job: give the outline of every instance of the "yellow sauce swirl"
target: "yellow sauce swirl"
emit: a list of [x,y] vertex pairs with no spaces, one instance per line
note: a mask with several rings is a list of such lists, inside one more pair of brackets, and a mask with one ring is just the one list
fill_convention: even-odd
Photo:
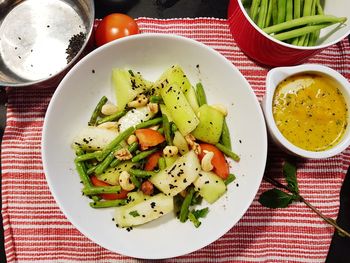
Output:
[[274,119],[278,128],[285,138],[295,145],[303,149],[311,151],[322,151],[330,148],[334,146],[339,142],[343,135],[347,126],[348,112],[346,102],[335,81],[325,75],[309,73],[294,75],[281,82],[276,89],[273,99],[273,113]]

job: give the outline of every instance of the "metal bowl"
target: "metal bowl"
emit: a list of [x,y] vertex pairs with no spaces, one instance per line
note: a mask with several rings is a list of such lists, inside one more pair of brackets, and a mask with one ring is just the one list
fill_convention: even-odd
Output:
[[60,79],[65,71],[70,68],[82,53],[88,42],[92,32],[94,20],[94,0],[0,0],[0,86],[25,86],[50,82]]

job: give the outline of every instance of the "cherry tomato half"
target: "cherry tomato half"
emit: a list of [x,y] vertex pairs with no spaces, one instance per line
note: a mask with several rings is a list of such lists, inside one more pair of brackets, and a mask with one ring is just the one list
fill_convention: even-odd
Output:
[[95,42],[97,46],[103,45],[113,40],[121,38],[127,36],[137,34],[139,33],[139,29],[137,24],[134,19],[124,14],[116,13],[107,16],[103,18],[97,27],[95,33]]

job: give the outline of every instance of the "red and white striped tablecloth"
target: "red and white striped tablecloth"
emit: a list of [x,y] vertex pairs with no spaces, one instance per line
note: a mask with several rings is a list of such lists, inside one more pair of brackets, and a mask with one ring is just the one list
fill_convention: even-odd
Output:
[[[109,251],[95,244],[80,233],[65,217],[56,204],[48,188],[43,171],[40,148],[42,128],[45,112],[55,87],[48,87],[45,89],[23,88],[7,88],[8,101],[7,116],[7,124],[2,143],[2,213],[4,221],[5,241],[5,248],[8,262],[141,262]],[[165,260],[164,262],[321,262],[325,261],[332,236],[333,230],[303,204],[294,204],[288,208],[271,210],[263,207],[256,201],[260,193],[271,186],[263,182],[256,198],[244,217],[226,234],[215,242],[200,250],[178,258]],[[240,51],[230,33],[227,20],[209,18],[160,20],[148,18],[138,18],[138,23],[142,32],[172,33],[192,38],[213,47],[231,61],[240,70],[250,83],[260,100],[265,91],[265,77],[268,69],[257,65],[249,59]],[[325,160],[300,161],[298,176],[301,194],[329,217],[336,218],[339,205],[339,193],[350,159],[350,149],[342,154]],[[345,40],[329,48],[308,61],[330,66],[350,80],[350,48],[349,41]],[[267,173],[278,175],[285,155],[270,144]]]

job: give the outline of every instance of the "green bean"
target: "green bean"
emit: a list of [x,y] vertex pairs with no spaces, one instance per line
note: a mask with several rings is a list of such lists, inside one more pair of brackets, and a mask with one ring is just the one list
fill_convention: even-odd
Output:
[[[76,148],[75,150],[77,158],[79,156],[81,156],[85,154],[85,152],[80,148]],[[82,168],[83,168],[85,172],[87,169],[87,167],[86,162],[82,161],[81,162]]]
[[187,220],[189,211],[189,207],[194,194],[194,188],[191,188],[189,192],[187,194],[181,206],[179,217],[180,222],[185,222]]
[[171,136],[171,130],[169,121],[166,115],[167,114],[164,114],[162,115],[163,119],[163,125],[164,135],[168,146],[169,145],[173,145],[172,139]]
[[85,154],[83,150],[81,148],[77,148],[75,149],[76,155],[76,156],[80,156]]
[[93,159],[97,158],[101,155],[101,151],[94,151],[96,152],[88,153],[81,155],[77,156],[75,159],[76,162],[80,162]]
[[96,202],[96,201],[100,201],[101,199],[102,198],[98,195],[93,195],[91,196],[90,196],[92,200]]
[[150,96],[150,102],[153,103],[159,103],[157,104],[163,103],[163,100],[161,96],[157,96],[153,95],[154,96]]
[[220,150],[227,156],[234,160],[235,161],[239,161],[240,159],[240,158],[237,154],[233,152],[229,149],[223,145],[219,143],[218,142],[215,146]]
[[151,126],[157,125],[158,124],[162,122],[162,117],[158,117],[153,119],[152,119],[141,123],[135,126],[136,129],[147,128]]
[[301,9],[301,1],[299,0],[294,0],[294,11],[293,9],[294,13],[294,19],[299,18],[300,18],[301,14],[300,15]]
[[134,127],[129,127],[129,128],[125,130],[121,133],[114,139],[103,149],[101,154],[96,158],[100,161],[101,161],[107,157],[121,142],[127,138],[133,133],[134,133],[135,129]]
[[101,174],[110,166],[111,162],[115,159],[114,152],[113,150],[104,160],[95,167],[95,171],[94,171],[96,175],[100,175]]
[[287,0],[286,5],[286,21],[289,21],[293,19],[293,0]]
[[160,157],[158,161],[158,166],[160,170],[164,170],[166,168],[166,164],[165,159],[164,157]]
[[250,11],[250,16],[253,21],[256,22],[256,16],[257,16],[260,4],[260,1],[262,0],[253,0],[252,3]]
[[85,168],[83,164],[83,162],[75,162],[76,169],[80,178],[81,181],[85,187],[87,187],[91,186],[91,182],[89,177],[86,173]]
[[171,132],[174,133],[178,130],[178,129],[175,123],[173,122],[172,121],[170,127],[171,125]]
[[87,170],[87,174],[90,175],[94,173],[96,168],[96,165],[91,167]]
[[257,24],[260,28],[264,28],[265,26],[266,17],[268,8],[268,0],[261,0],[261,3],[259,13]]
[[188,219],[193,223],[196,228],[198,228],[201,224],[201,223],[195,216],[192,212],[189,212],[188,215]]
[[118,112],[113,114],[100,119],[100,120],[97,121],[97,125],[99,125],[106,122],[117,121],[127,113],[126,111],[120,111],[122,112]]
[[138,178],[147,178],[152,176],[156,174],[156,172],[152,171],[148,171],[137,169],[130,169],[129,172],[131,174]]
[[199,106],[201,106],[208,103],[207,102],[207,101],[205,92],[202,84],[201,83],[197,83],[196,86],[196,91],[197,99]]
[[273,10],[272,0],[269,0],[268,3],[268,9],[266,17],[265,26],[263,27],[267,27],[270,26],[272,19],[272,8]]
[[97,119],[101,112],[103,105],[105,105],[108,100],[107,97],[103,96],[100,100],[96,106],[88,123],[89,126],[95,126],[96,124]]
[[[138,144],[139,143],[135,142],[133,143],[128,147],[128,151],[132,154],[138,149]],[[122,161],[118,159],[114,159],[110,164],[110,167],[115,167],[121,163]]]
[[[312,32],[309,34],[308,35],[307,40],[305,40],[304,45],[305,46],[309,46],[314,45],[313,43],[317,41],[318,36],[316,36],[317,32],[319,32],[319,30]],[[313,0],[312,11],[311,10],[311,15],[316,15],[316,6],[317,0]]]
[[277,22],[278,24],[281,23],[285,22],[286,12],[286,0],[278,0],[278,11]]
[[272,2],[272,24],[274,25],[278,23],[278,4],[277,0],[271,0]]
[[231,150],[232,148],[231,143],[230,132],[228,128],[226,120],[224,120],[223,124],[222,131],[220,139],[220,143],[222,144],[226,147]]
[[311,34],[306,34],[304,38],[304,40],[302,46],[308,46],[309,45],[310,35]]
[[[303,17],[308,16],[312,15],[311,14],[312,5],[314,0],[305,0],[304,2],[303,13]],[[306,35],[308,33],[306,33],[304,34],[299,37],[298,44],[299,46],[303,46],[305,41]]]
[[[348,19],[345,17],[337,17],[329,15],[315,15],[313,16],[308,16],[291,20],[291,21],[286,22],[276,25],[268,27],[263,29],[264,32],[268,34],[275,33],[286,30],[305,25],[310,24],[330,23],[342,23],[346,21]],[[288,32],[283,32],[286,33]]]
[[234,181],[236,178],[237,177],[233,174],[229,174],[228,176],[224,181],[225,185],[227,185]]
[[136,188],[140,188],[141,187],[141,183],[135,175],[131,174],[130,173],[130,178],[131,182],[135,185]]
[[[316,43],[318,39],[320,34],[320,30],[318,30],[314,32],[312,39],[309,43],[310,46],[314,46]],[[322,6],[320,2],[320,0],[316,0],[316,14],[319,15],[324,15],[323,7]]]
[[157,131],[162,134],[164,134],[164,130],[162,126],[161,129],[160,127]]
[[128,202],[124,199],[116,199],[116,200],[98,201],[91,202],[89,203],[92,208],[102,208],[117,207],[125,205]]
[[138,162],[141,160],[146,158],[153,153],[159,150],[156,148],[154,148],[154,149],[146,151],[141,152],[132,158],[131,160],[133,163]]
[[323,15],[324,13],[323,7],[322,6],[320,0],[316,0],[316,11],[317,9],[316,13],[320,15]]
[[118,193],[121,191],[121,187],[118,185],[116,186],[85,186],[82,191],[84,194],[85,195],[89,196],[94,195],[106,193]]
[[320,24],[311,26],[307,26],[302,28],[297,29],[282,33],[274,35],[274,38],[282,41],[288,39],[304,35],[311,32],[327,27],[335,23],[323,23],[325,24]]

